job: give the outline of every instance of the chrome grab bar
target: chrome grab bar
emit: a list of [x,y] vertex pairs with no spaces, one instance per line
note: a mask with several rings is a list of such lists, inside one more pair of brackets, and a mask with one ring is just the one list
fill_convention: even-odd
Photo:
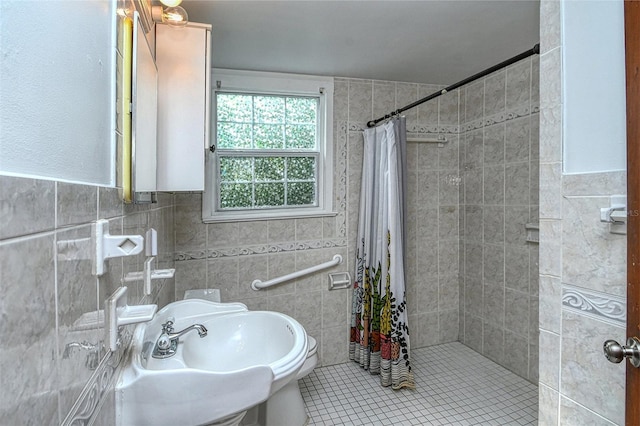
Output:
[[251,287],[255,291],[265,288],[306,275],[341,264],[343,260],[341,255],[338,254],[334,255],[333,260],[314,266],[273,279],[268,280],[263,282],[263,281],[257,279],[252,282]]

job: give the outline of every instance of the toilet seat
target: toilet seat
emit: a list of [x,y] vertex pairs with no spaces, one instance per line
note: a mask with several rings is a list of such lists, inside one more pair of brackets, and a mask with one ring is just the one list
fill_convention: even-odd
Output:
[[297,374],[296,379],[299,380],[303,378],[312,372],[317,365],[318,361],[317,350],[317,341],[312,337],[308,335],[308,351],[306,359],[303,365]]
[[308,358],[316,354],[317,350],[317,343],[316,339],[311,336],[308,336],[308,353],[307,358]]

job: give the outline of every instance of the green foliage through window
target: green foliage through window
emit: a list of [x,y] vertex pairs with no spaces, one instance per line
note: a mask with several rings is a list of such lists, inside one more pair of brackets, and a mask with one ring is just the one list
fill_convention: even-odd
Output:
[[312,206],[316,204],[317,184],[316,171],[316,158],[312,156],[306,157],[233,157],[224,156],[219,159],[220,203],[220,209],[245,209],[273,207],[302,206]]
[[318,111],[319,99],[314,97],[283,96],[220,92],[216,94],[217,108],[216,144],[218,159],[218,172],[219,192],[218,205],[220,210],[247,210],[255,209],[318,206],[318,163],[319,159],[318,136]]
[[315,150],[317,145],[317,120],[318,98],[304,97],[289,97],[226,93],[218,93],[216,97],[217,103],[217,148],[242,149],[300,149]]

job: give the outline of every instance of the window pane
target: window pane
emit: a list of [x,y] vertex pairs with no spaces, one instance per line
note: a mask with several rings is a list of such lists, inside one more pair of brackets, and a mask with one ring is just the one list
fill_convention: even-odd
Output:
[[252,160],[251,158],[239,157],[220,157],[220,178],[221,182],[252,182],[252,177],[251,164]]
[[317,99],[311,98],[286,98],[286,105],[287,123],[306,123],[315,125],[316,121]]
[[309,149],[313,149],[316,145],[316,125],[287,125],[286,130],[286,135],[287,141],[286,148]]
[[219,93],[217,96],[217,115],[218,121],[248,122],[247,123],[252,121],[252,95],[228,94]]
[[287,179],[292,180],[313,180],[315,177],[315,157],[291,157],[287,159]]
[[[307,97],[285,96],[275,94],[217,93],[216,129],[218,163],[219,210],[247,210],[318,205],[318,176],[322,173],[318,169],[318,133],[319,99],[312,96]],[[254,156],[245,156],[233,150],[251,150],[255,152]],[[276,157],[274,150],[283,150]]]
[[255,148],[260,149],[280,149],[284,148],[284,144],[283,125],[267,124],[254,124],[255,140]]
[[287,205],[313,205],[315,202],[315,183],[311,182],[293,182],[288,184]]
[[217,127],[217,148],[231,148],[244,149],[251,148],[251,124],[246,124],[224,123],[218,122]]
[[285,102],[283,97],[267,96],[255,96],[254,99],[255,123],[275,123],[279,124],[284,123]]
[[258,207],[276,207],[284,205],[284,183],[264,183],[264,184],[255,184],[255,199],[256,197],[255,206]]
[[255,181],[284,181],[284,158],[280,157],[267,157],[263,158],[259,157],[255,159]]
[[233,183],[229,184],[223,183],[220,186],[220,206],[222,209],[229,208],[238,208],[242,207],[247,208],[252,208],[252,184],[243,184]]

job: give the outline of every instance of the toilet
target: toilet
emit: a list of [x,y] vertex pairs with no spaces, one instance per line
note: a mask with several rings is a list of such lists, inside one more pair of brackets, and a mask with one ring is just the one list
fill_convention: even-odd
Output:
[[244,426],[303,426],[307,424],[309,419],[306,412],[304,402],[301,395],[298,381],[311,373],[316,366],[318,361],[317,350],[317,341],[312,337],[308,335],[308,352],[306,360],[297,375],[295,380],[293,380],[271,396],[268,400],[247,411],[246,415],[241,423]]

